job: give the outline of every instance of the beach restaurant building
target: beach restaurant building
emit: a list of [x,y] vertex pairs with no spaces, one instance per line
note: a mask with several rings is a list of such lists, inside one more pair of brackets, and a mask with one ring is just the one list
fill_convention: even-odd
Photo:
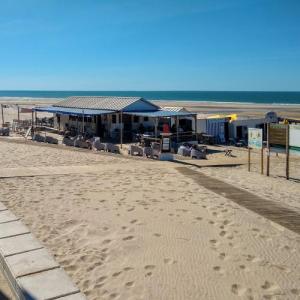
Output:
[[188,140],[195,139],[195,134],[197,130],[196,114],[183,110],[178,110],[170,108],[162,108],[155,104],[141,97],[114,97],[98,96],[94,97],[90,96],[74,96],[61,101],[54,105],[46,107],[37,107],[33,110],[37,112],[46,112],[54,114],[54,127],[61,131],[72,131],[78,134],[83,134],[93,136],[98,136],[105,139],[110,139],[120,143],[132,141],[135,134],[146,134],[158,138],[162,132],[168,131],[173,134],[178,143],[183,139]]

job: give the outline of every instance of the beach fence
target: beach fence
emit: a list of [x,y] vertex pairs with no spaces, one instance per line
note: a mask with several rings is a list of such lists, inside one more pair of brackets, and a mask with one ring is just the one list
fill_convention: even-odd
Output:
[[293,179],[300,180],[300,125],[284,124],[277,124],[267,123],[267,141],[263,143],[263,134],[262,129],[256,128],[248,128],[248,171],[260,171],[260,173],[268,176],[272,175],[286,178],[287,179]]

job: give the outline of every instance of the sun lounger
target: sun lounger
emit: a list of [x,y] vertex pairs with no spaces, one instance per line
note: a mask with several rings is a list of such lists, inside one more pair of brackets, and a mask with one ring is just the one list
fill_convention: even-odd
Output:
[[183,156],[191,156],[191,150],[188,148],[184,146],[180,146],[178,149],[178,150],[177,154]]
[[115,153],[120,153],[119,147],[115,145],[110,143],[106,143],[105,146],[105,151]]
[[47,143],[54,144],[58,144],[58,139],[55,138],[50,136],[46,136],[45,141]]
[[192,149],[191,152],[190,156],[192,157],[190,158],[202,159],[206,159],[206,153],[205,149]]
[[33,135],[32,140],[39,142],[45,142],[46,140],[45,136],[37,133]]
[[134,145],[130,145],[129,147],[128,154],[133,156],[134,155],[143,156],[143,149],[141,147]]
[[64,137],[62,143],[67,146],[74,146],[74,139],[69,137]]
[[87,149],[91,147],[90,146],[88,142],[83,138],[84,137],[80,135],[78,136],[77,136],[74,142],[74,146],[76,147],[83,148]]

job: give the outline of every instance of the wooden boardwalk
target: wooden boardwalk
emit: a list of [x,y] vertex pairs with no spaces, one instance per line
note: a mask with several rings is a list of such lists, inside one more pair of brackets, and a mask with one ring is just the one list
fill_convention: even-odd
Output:
[[241,189],[217,179],[204,174],[186,167],[177,167],[176,169],[181,173],[193,179],[200,185],[207,189],[212,191],[260,215],[270,220],[283,226],[288,229],[300,234],[300,214],[296,211],[269,200],[263,198],[255,195],[245,190]]

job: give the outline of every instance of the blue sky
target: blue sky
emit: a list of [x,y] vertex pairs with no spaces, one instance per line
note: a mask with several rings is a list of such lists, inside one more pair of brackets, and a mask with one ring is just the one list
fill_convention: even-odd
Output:
[[0,89],[79,90],[261,90],[300,91],[300,0],[294,0],[53,0],[0,0]]

